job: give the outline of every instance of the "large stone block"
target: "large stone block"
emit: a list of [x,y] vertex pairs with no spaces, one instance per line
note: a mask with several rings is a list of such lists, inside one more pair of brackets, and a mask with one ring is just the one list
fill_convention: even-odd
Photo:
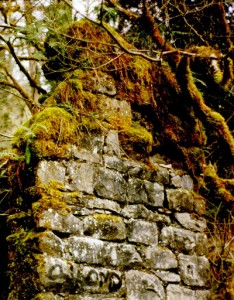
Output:
[[166,189],[166,194],[169,207],[169,209],[177,211],[190,212],[192,212],[194,208],[194,198],[191,191],[184,189],[179,188],[177,189]]
[[82,222],[77,218],[71,214],[69,213],[64,214],[60,213],[59,213],[51,208],[47,209],[49,210],[46,210],[40,214],[40,218],[36,218],[37,227],[51,230],[63,233],[74,233],[81,234],[83,229],[82,226]]
[[166,289],[166,293],[167,295],[166,300],[210,300],[210,291],[208,290],[195,290],[189,289],[185,287],[179,285],[173,284],[169,284]]
[[42,286],[48,291],[56,291],[56,293],[65,292],[65,291],[74,292],[77,288],[76,276],[77,270],[76,266],[73,262],[47,255],[37,255],[38,263],[37,269],[40,279]]
[[177,268],[178,267],[178,263],[175,255],[171,250],[167,249],[163,249],[159,247],[151,246],[150,246],[146,248],[145,252],[145,256],[147,264],[150,268],[164,270]]
[[189,230],[202,232],[203,231],[205,230],[207,226],[206,221],[204,218],[199,217],[199,216],[187,213],[175,213],[175,217],[178,222],[185,228]]
[[63,163],[62,162],[52,161],[48,161],[44,160],[39,162],[37,170],[37,178],[41,183],[48,184],[50,181],[51,180],[60,182],[63,186],[65,183],[65,179],[66,169]]
[[85,218],[83,222],[84,228],[84,233],[85,235],[89,235],[93,237],[105,240],[124,240],[126,237],[126,230],[125,225],[121,217],[112,215],[104,214],[94,214],[96,215],[89,216]]
[[151,182],[149,181],[144,181],[145,188],[148,196],[148,204],[153,206],[156,207],[161,207],[163,206],[164,198],[164,186],[160,184]]
[[127,272],[126,271],[125,277],[126,275],[127,296],[126,300],[160,300],[165,299],[164,287],[163,287],[162,283],[155,275],[135,270],[131,270]]
[[88,163],[82,163],[75,161],[71,161],[67,163],[65,182],[65,186],[69,191],[73,191],[78,190],[82,192],[85,192],[89,194],[92,194],[94,190],[94,182],[95,168],[92,164]]
[[102,268],[96,268],[88,266],[79,265],[77,275],[78,287],[81,292],[86,292],[103,294],[114,293],[122,294],[125,290],[125,283],[121,272],[112,269]]
[[129,203],[147,203],[148,200],[147,193],[146,193],[144,181],[137,178],[130,178],[128,181],[128,185],[127,190],[128,188],[127,194],[127,198]]
[[67,239],[66,244],[66,250],[68,258],[78,263],[96,264],[100,264],[104,266],[110,265],[111,266],[128,266],[136,264],[139,264],[143,261],[133,245],[112,243],[103,241],[88,237],[80,237],[72,236]]
[[188,230],[174,227],[172,226],[167,226],[162,229],[161,234],[161,239],[160,237],[161,245],[164,246],[169,247],[180,252],[182,252],[186,254],[192,254],[196,253],[199,255],[203,255],[206,253],[207,237],[205,234],[192,232]]
[[47,254],[48,255],[56,257],[62,257],[64,254],[65,246],[62,239],[61,239],[51,231],[47,230],[46,231],[38,233],[38,247],[40,251]]
[[105,198],[122,202],[124,202],[126,198],[126,189],[127,185],[126,182],[121,174],[115,171],[106,169],[104,168],[99,168],[98,174],[96,179],[95,181],[95,185],[94,187],[95,191],[99,197]]
[[156,245],[158,242],[158,229],[156,224],[154,223],[149,222],[141,220],[130,220],[127,227],[128,229],[128,240],[131,242],[140,243],[148,245]]
[[207,258],[203,256],[191,256],[187,255],[179,254],[178,258],[179,260],[179,269],[181,278],[184,284],[190,286],[208,287],[210,282],[210,267],[209,262]]

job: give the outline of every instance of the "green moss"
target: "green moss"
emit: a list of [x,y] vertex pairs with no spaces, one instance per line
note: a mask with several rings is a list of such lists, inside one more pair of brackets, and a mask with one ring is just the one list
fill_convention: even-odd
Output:
[[105,214],[96,214],[98,215],[94,215],[93,217],[96,221],[101,222],[109,221],[117,223],[117,222],[121,222],[121,218],[117,216]]

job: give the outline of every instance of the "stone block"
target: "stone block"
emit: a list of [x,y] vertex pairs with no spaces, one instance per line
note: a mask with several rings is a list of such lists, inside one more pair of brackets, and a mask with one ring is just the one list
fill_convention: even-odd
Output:
[[146,262],[148,267],[155,269],[164,270],[173,269],[178,267],[178,263],[175,255],[171,250],[153,246],[150,246],[146,248],[145,253]]
[[84,266],[80,265],[78,269],[77,277],[79,289],[80,291],[85,292],[104,294],[113,293],[121,293],[126,290],[125,289],[125,283],[121,272],[112,269],[102,268],[96,268],[88,266]]
[[40,182],[45,184],[49,184],[50,180],[57,181],[61,183],[63,186],[65,183],[65,177],[66,169],[63,163],[61,162],[53,161],[49,161],[43,160],[39,162],[37,170],[37,178]]
[[129,203],[147,203],[148,200],[147,193],[146,193],[144,181],[137,178],[130,178],[128,181],[127,194],[127,198]]
[[164,198],[164,186],[160,184],[151,182],[149,181],[144,181],[144,185],[146,190],[146,192],[148,196],[148,204],[153,206],[156,207],[161,207],[163,206]]
[[120,205],[115,201],[104,199],[99,198],[95,197],[85,197],[85,196],[82,198],[83,202],[83,206],[84,204],[86,208],[96,209],[100,209],[117,213],[120,213],[121,209]]
[[210,300],[210,291],[208,290],[193,290],[179,285],[173,284],[169,284],[166,289],[166,293],[167,295],[166,300],[190,300]]
[[198,255],[202,255],[206,253],[206,249],[205,245],[207,244],[207,238],[205,234],[192,232],[188,230],[174,227],[172,226],[167,226],[162,229],[161,234],[161,239],[160,237],[161,245],[164,246],[169,247],[180,252],[182,252],[186,254],[192,254],[197,253]]
[[37,255],[38,264],[37,269],[40,279],[41,284],[49,291],[55,291],[58,293],[67,291],[71,292],[75,292],[76,287],[77,285],[76,280],[76,276],[77,270],[76,266],[73,262],[47,255]]
[[156,224],[154,223],[149,222],[141,220],[130,220],[127,227],[128,231],[128,240],[131,242],[140,243],[148,245],[157,245],[158,241],[158,229]]
[[111,266],[127,266],[141,263],[143,261],[133,245],[112,243],[88,237],[82,237],[70,236],[66,241],[66,250],[68,257],[78,263],[96,264],[100,264],[104,266],[110,265]]
[[94,182],[95,168],[92,164],[88,163],[82,163],[75,161],[69,161],[67,164],[65,182],[65,186],[69,191],[73,191],[78,190],[85,193],[92,194],[94,190]]
[[105,139],[104,149],[104,153],[110,155],[117,155],[115,156],[119,157],[121,156],[120,145],[119,141],[118,132],[115,130],[110,130],[107,135]]
[[179,254],[178,258],[179,260],[179,269],[181,278],[184,284],[190,286],[204,287],[208,287],[210,283],[210,267],[209,262],[207,258],[203,256],[191,256],[187,255]]
[[126,279],[127,294],[127,298],[125,299],[132,300],[160,300],[165,299],[164,287],[163,287],[162,283],[155,275],[135,270],[131,270],[125,273]]
[[175,215],[174,215],[177,221],[178,221],[180,225],[189,230],[202,232],[203,231],[207,228],[206,220],[205,219],[192,214],[186,213],[175,213]]
[[63,233],[76,233],[81,234],[82,232],[82,222],[77,218],[71,214],[70,213],[62,214],[59,213],[51,208],[47,209],[49,210],[46,210],[40,214],[40,218],[36,219],[37,227],[51,230]]
[[120,240],[118,241],[123,240],[126,238],[126,230],[125,225],[121,217],[112,215],[104,214],[97,214],[87,217],[83,220],[84,232],[85,235],[89,235],[96,238],[106,240]]
[[94,187],[95,191],[99,197],[105,198],[122,202],[124,202],[126,198],[126,189],[127,185],[126,182],[121,174],[115,171],[106,169],[104,168],[99,168],[97,177],[95,181],[95,185]]
[[194,211],[193,210],[194,204],[194,199],[191,191],[185,190],[187,189],[183,189],[177,188],[179,189],[166,189],[166,194],[169,207],[169,209],[177,211],[190,212]]
[[156,271],[155,273],[157,276],[158,277],[164,282],[171,283],[177,283],[181,281],[181,279],[179,275],[173,272],[168,271],[164,271],[160,270],[161,271]]
[[64,254],[65,246],[62,240],[63,239],[61,239],[51,231],[47,230],[46,231],[39,233],[38,234],[38,247],[41,252],[46,253],[51,256],[58,257],[62,257]]
[[193,179],[188,174],[184,174],[186,175],[181,176],[181,186],[183,189],[192,190],[193,190],[194,185],[193,183]]

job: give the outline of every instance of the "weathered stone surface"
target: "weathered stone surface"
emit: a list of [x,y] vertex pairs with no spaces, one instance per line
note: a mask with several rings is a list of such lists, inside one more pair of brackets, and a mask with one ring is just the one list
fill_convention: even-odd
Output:
[[115,156],[120,157],[121,156],[120,145],[118,136],[118,132],[114,130],[110,130],[107,135],[105,139],[104,153],[110,155],[117,155]]
[[71,161],[67,163],[66,176],[66,181],[65,186],[68,190],[73,191],[77,190],[91,194],[93,193],[94,186],[94,182],[95,168],[92,164],[88,163],[80,163],[75,161]]
[[175,273],[167,271],[156,271],[155,273],[157,276],[158,277],[163,281],[169,283],[169,282],[173,283],[173,282],[175,283],[176,281],[176,283],[181,281],[181,279],[179,275]]
[[185,189],[166,189],[166,193],[169,206],[169,209],[179,211],[188,212],[192,212],[193,210],[194,203],[193,198],[193,196],[191,192]]
[[[94,149],[90,150],[78,147],[72,144],[68,150],[69,154],[69,157],[75,158],[80,160],[81,161],[86,161],[92,163],[97,163],[101,164],[102,160],[102,156],[98,153],[95,153],[99,150],[98,149],[97,147],[94,147]],[[68,156],[68,153],[67,154]]]
[[128,181],[128,185],[127,198],[130,203],[147,203],[148,198],[146,193],[144,181],[137,178],[130,178]]
[[127,297],[128,300],[159,300],[164,299],[165,295],[163,286],[160,280],[154,275],[139,271],[135,270],[131,270],[127,272],[126,273]]
[[134,246],[126,244],[118,244],[106,242],[92,238],[86,237],[82,237],[72,236],[67,239],[66,248],[70,258],[79,263],[81,262],[85,262],[89,264],[101,264],[104,266],[108,265],[117,266],[125,266],[133,264],[141,263],[141,258]]
[[95,192],[96,192],[98,196],[112,200],[121,201],[119,202],[124,202],[126,197],[126,189],[127,185],[126,182],[123,177],[120,173],[102,168],[100,168],[98,172],[98,175],[95,182]]
[[171,177],[171,185],[177,188],[181,188],[182,185],[181,178],[179,175],[172,174],[174,175]]
[[194,185],[193,183],[193,179],[190,177],[192,176],[190,176],[186,174],[186,175],[181,176],[181,186],[183,189],[192,190]]
[[140,204],[133,204],[125,206],[121,211],[121,214],[126,218],[131,219],[129,218],[138,219],[144,219],[152,222],[156,222],[160,223],[169,224],[171,223],[170,218],[170,217],[163,214],[159,214],[158,212],[155,212],[146,208],[144,205]]
[[75,273],[76,268],[75,264],[70,261],[69,262],[63,259],[47,255],[39,255],[38,258],[38,264],[37,268],[39,276],[40,276],[40,280],[43,286],[49,290],[47,291],[52,291],[55,289],[59,292],[67,291],[71,291],[75,289],[76,285],[74,271]]
[[207,290],[195,290],[189,289],[185,287],[179,285],[173,284],[169,284],[166,289],[166,293],[167,295],[166,300],[190,300],[210,300],[210,292]]
[[120,213],[121,209],[120,205],[115,201],[111,201],[111,200],[96,198],[98,197],[88,198],[84,197],[83,199],[85,203],[84,203],[87,208],[91,208],[93,209],[98,208],[96,209],[101,209],[114,212],[116,213]]
[[103,157],[104,162],[104,166],[110,169],[113,169],[119,172],[126,172],[127,170],[124,164],[124,161],[117,157],[118,156],[113,156],[105,155]]
[[177,268],[178,265],[177,260],[175,255],[172,251],[168,249],[163,249],[158,247],[152,246],[150,246],[146,248],[145,253],[145,257],[147,262],[151,268],[156,269],[165,270],[170,269]]
[[144,183],[144,187],[145,185],[146,192],[148,196],[148,204],[153,206],[156,207],[161,207],[163,206],[164,198],[164,186],[155,182],[155,183],[148,181],[145,180]]
[[61,185],[64,185],[65,181],[65,177],[66,169],[62,162],[52,161],[46,161],[44,160],[39,162],[37,170],[37,177],[41,183],[43,183],[48,184],[50,180],[57,181],[63,184]]
[[112,293],[119,293],[121,294],[125,289],[125,283],[121,272],[115,270],[104,268],[97,268],[86,266],[84,266],[80,265],[78,269],[77,275],[78,285],[78,289],[83,292],[83,291],[93,293],[105,294]]
[[37,219],[37,226],[40,228],[44,228],[64,233],[75,233],[80,234],[82,231],[82,224],[76,217],[71,214],[68,213],[63,215],[50,208],[51,209],[45,210],[47,211],[42,212],[39,219]]
[[158,243],[158,229],[156,224],[141,220],[130,220],[127,227],[128,229],[128,240],[131,242],[140,243],[148,245],[153,245]]
[[125,225],[121,217],[117,216],[110,215],[104,214],[95,214],[97,215],[90,216],[85,218],[83,222],[84,226],[84,233],[85,235],[89,235],[96,238],[107,240],[124,240],[126,237],[126,230]]
[[205,230],[207,226],[206,221],[204,218],[198,217],[195,215],[187,213],[175,213],[175,217],[178,222],[185,228],[189,230],[202,232],[203,231]]
[[209,262],[207,258],[203,256],[192,256],[180,254],[178,256],[179,261],[179,265],[180,275],[182,280],[185,285],[191,286],[208,287],[210,282],[210,267]]
[[56,257],[62,257],[64,253],[65,247],[65,246],[62,240],[51,231],[47,230],[46,231],[39,233],[38,234],[38,243],[40,251],[47,254],[48,255]]
[[188,230],[178,228],[171,226],[167,226],[169,227],[164,227],[161,232],[161,245],[168,247],[187,254],[192,254],[196,252],[198,255],[202,255],[206,253],[206,248],[205,246],[207,242],[207,236],[201,233],[195,233]]

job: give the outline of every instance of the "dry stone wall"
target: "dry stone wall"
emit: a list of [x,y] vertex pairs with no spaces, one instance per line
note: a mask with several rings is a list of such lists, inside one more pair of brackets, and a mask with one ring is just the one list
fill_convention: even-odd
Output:
[[71,146],[61,159],[53,160],[40,159],[30,180],[35,184],[34,188],[29,187],[19,205],[25,207],[23,211],[17,212],[8,218],[8,225],[11,231],[7,239],[9,247],[9,270],[11,277],[9,299],[40,299],[99,300],[104,299],[115,300],[119,299],[136,300],[202,300],[209,299],[209,262],[206,256],[207,237],[205,233],[206,223],[203,215],[205,208],[203,202],[195,201],[192,178],[188,174],[181,175],[169,165],[155,157],[150,158],[151,166],[131,160],[122,153],[117,132],[110,130],[106,136],[90,137],[90,143],[85,147]]

